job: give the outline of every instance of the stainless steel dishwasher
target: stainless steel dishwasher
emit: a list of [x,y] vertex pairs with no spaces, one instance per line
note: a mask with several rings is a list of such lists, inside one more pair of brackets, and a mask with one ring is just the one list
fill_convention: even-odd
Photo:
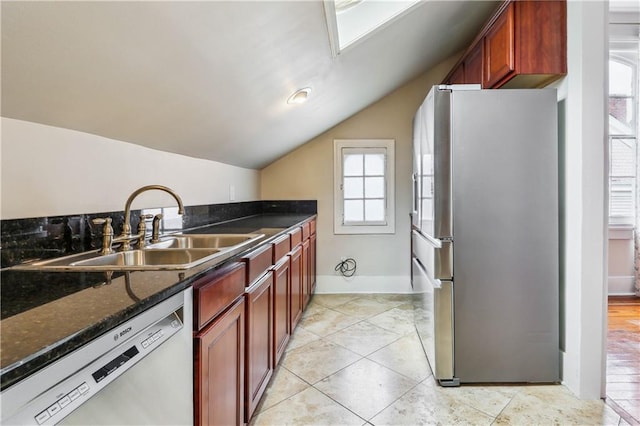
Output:
[[192,289],[175,295],[104,334],[95,340],[6,390],[2,394],[2,424],[10,425],[17,424],[42,425],[65,424],[84,425],[111,424],[124,425],[193,424],[192,376],[193,372],[192,332]]

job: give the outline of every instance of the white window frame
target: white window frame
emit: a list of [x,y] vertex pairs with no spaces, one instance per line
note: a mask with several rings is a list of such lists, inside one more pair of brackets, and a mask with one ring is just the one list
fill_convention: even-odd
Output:
[[[351,140],[341,139],[334,139],[334,234],[395,234],[395,139],[355,139]],[[385,156],[385,210],[386,216],[384,222],[366,222],[355,224],[344,224],[343,155],[344,150],[352,151],[381,150]]]
[[[615,140],[628,140],[633,142],[636,146],[634,162],[636,171],[633,175],[625,176],[612,174],[613,167],[609,166],[609,203],[608,222],[610,226],[621,225],[636,226],[636,220],[638,205],[638,184],[637,170],[640,166],[638,163],[637,143],[638,145],[638,110],[639,90],[638,86],[639,76],[639,67],[638,60],[632,61],[623,56],[616,53],[622,49],[612,47],[621,43],[616,40],[611,40],[609,50],[609,63],[613,61],[631,66],[632,72],[633,93],[631,95],[621,96],[613,94],[608,94],[608,99],[623,99],[630,98],[634,114],[632,134],[616,134],[612,133],[609,127],[609,141],[608,145],[610,162],[614,160],[612,153],[612,145]],[[632,211],[627,215],[616,214],[612,211],[613,201],[612,197],[618,191],[614,191],[614,179],[623,178],[634,179],[635,183],[631,189],[632,207]],[[637,47],[638,41],[634,41]],[[626,192],[629,190],[624,190],[620,192]]]

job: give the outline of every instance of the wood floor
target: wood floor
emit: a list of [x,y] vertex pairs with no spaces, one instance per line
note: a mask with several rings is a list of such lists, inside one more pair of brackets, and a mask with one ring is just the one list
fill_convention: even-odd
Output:
[[609,297],[608,304],[607,382],[606,402],[625,420],[631,425],[640,424],[640,298],[631,296]]

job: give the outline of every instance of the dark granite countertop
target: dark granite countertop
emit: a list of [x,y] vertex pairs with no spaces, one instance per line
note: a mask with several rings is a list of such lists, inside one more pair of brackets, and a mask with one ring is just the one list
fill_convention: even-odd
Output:
[[185,233],[264,233],[266,237],[235,256],[224,260],[212,260],[196,267],[183,271],[139,271],[114,273],[109,277],[103,272],[47,272],[7,269],[1,271],[2,317],[0,324],[0,359],[1,389],[5,389],[149,308],[190,286],[194,280],[211,270],[238,259],[245,253],[255,247],[271,240],[288,229],[315,216],[314,214],[261,214],[253,216],[186,230]]

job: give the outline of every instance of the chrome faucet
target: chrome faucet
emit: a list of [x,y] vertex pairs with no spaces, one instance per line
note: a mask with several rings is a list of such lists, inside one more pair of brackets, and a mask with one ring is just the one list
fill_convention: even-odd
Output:
[[[160,190],[166,192],[174,197],[178,205],[178,214],[184,215],[184,207],[181,199],[176,192],[169,188],[161,185],[149,185],[140,188],[132,193],[127,200],[125,206],[125,214],[122,232],[116,240],[123,241],[123,250],[128,250],[131,248],[130,241],[139,237],[139,235],[132,235],[131,232],[130,218],[131,204],[136,197],[142,193],[151,190]],[[144,239],[144,235],[140,238]]]

